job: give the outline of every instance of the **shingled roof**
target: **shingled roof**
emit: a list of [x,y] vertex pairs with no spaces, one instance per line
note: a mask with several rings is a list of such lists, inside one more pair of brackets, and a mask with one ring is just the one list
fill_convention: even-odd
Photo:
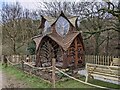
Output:
[[64,38],[60,36],[55,33],[51,33],[46,35],[40,36],[40,35],[33,38],[33,39],[36,43],[36,50],[38,50],[39,45],[40,45],[43,38],[48,37],[50,38],[57,43],[57,44],[63,48],[63,50],[65,50],[66,51],[70,46],[73,41],[73,40],[81,33],[77,31],[75,32],[71,32],[67,34]]
[[[46,16],[43,17],[50,23],[51,26],[57,19],[57,18]],[[77,16],[73,16],[75,17],[68,17],[68,19],[73,26],[75,27],[76,26],[75,21],[76,23]]]
[[61,37],[61,36],[54,33],[49,34],[48,37],[49,37],[53,40],[59,45],[64,49],[62,50],[65,50],[66,51],[70,46],[73,41],[77,36],[77,35],[81,33],[77,32],[71,32],[73,33],[68,33],[65,37]]
[[48,21],[51,26],[54,24],[60,16],[64,16],[63,17],[67,19],[65,20],[68,20],[70,24],[74,26],[75,28],[76,26],[76,21],[78,17],[79,16],[72,16],[66,17],[62,11],[60,15],[59,16],[59,17],[55,18],[56,17],[46,16],[41,16],[42,19],[41,20],[40,24],[39,29],[42,28],[43,28],[43,23],[46,21]]

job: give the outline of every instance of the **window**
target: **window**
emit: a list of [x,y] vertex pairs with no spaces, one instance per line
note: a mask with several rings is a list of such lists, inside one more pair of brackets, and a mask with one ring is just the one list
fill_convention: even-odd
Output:
[[45,21],[44,29],[43,33],[45,34],[50,32],[50,29],[51,27],[48,21]]
[[57,20],[55,28],[57,33],[61,36],[63,37],[68,33],[70,25],[68,21],[64,18],[61,16],[61,18],[60,16],[58,20]]

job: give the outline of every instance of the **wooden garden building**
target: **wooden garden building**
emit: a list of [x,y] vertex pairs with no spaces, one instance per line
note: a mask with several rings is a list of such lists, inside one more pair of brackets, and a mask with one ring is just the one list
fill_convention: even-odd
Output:
[[58,18],[49,17],[45,16],[46,17],[41,16],[41,22],[39,28],[40,30],[41,28],[42,32],[40,35],[33,37],[34,42],[35,40],[36,46],[36,55],[37,57],[36,62],[36,66],[39,67],[51,66],[52,58],[55,58],[56,60],[56,66],[59,67],[65,68],[72,67],[76,67],[74,68],[80,67],[85,65],[84,56],[84,46],[82,37],[80,31],[77,30],[77,17],[73,16],[74,17],[66,17],[64,13],[62,11]]

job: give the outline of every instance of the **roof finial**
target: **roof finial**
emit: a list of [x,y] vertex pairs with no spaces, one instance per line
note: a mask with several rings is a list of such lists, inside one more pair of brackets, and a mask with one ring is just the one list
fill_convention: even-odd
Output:
[[61,9],[61,13],[60,16],[65,16],[63,11]]

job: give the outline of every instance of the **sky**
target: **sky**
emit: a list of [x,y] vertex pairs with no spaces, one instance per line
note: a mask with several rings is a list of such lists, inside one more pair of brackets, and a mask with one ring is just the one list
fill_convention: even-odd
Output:
[[[2,2],[9,3],[13,3],[17,1],[17,2],[21,2],[19,3],[24,7],[22,8],[33,9],[37,9],[40,4],[38,3],[41,2],[47,2],[60,1],[66,1],[70,2],[77,1],[75,2],[82,1],[93,1],[91,0],[0,0],[0,7],[2,7]],[[99,1],[101,0],[97,0],[95,1]]]
[[[40,4],[38,3],[41,2],[48,2],[61,1],[66,1],[71,2],[75,1],[78,2],[83,1],[81,2],[85,1],[89,1],[90,2],[94,0],[0,0],[0,8],[2,8],[2,2],[9,3],[13,3],[17,1],[18,2],[22,5],[20,6],[24,6],[22,7],[25,8],[32,10],[33,9],[37,9]],[[99,2],[103,0],[95,0],[96,2],[100,1]],[[116,0],[109,0],[112,1],[118,1]]]
[[[8,3],[12,4],[11,3],[19,2],[20,4],[23,8],[23,9],[27,9],[26,8],[30,10],[30,11],[35,10],[39,7],[40,3],[38,2],[51,2],[58,1],[62,2],[60,1],[74,2],[84,2],[85,1],[90,2],[94,0],[0,0],[0,14],[1,14],[2,4],[4,2],[10,4]],[[104,0],[102,0],[95,0],[93,1],[100,2]],[[115,2],[119,1],[117,0],[111,0],[109,1]],[[0,16],[0,22],[1,20],[1,15]],[[105,0],[103,1],[107,1],[109,0]]]

